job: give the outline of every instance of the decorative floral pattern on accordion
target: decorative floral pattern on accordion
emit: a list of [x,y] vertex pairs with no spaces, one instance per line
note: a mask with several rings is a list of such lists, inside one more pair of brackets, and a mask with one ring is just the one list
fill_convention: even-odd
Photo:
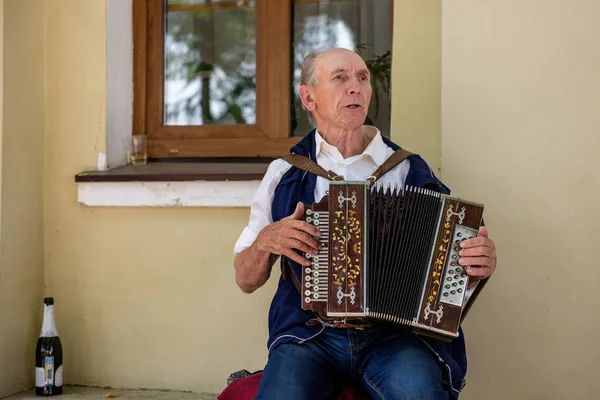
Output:
[[442,277],[442,271],[444,264],[445,260],[445,256],[447,252],[450,239],[451,229],[450,231],[451,226],[450,222],[445,221],[444,226],[444,235],[442,239],[442,244],[439,246],[438,251],[434,264],[435,267],[432,270],[432,276],[433,280],[430,292],[428,296],[428,301],[433,303],[439,291]]
[[[354,305],[356,296],[355,288],[361,272],[360,267],[361,245],[360,236],[362,232],[360,220],[355,210],[348,210],[348,221],[346,223],[344,211],[335,211],[335,217],[333,223],[333,231],[332,236],[334,245],[333,252],[336,256],[332,256],[332,282],[336,289],[338,304],[342,303],[343,297],[348,296]],[[344,293],[348,287],[351,293]]]

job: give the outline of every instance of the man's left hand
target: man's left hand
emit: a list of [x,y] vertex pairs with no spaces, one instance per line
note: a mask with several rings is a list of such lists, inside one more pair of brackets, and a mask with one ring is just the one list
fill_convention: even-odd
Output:
[[478,279],[484,279],[492,275],[496,267],[496,250],[494,242],[488,238],[488,232],[487,228],[482,226],[479,229],[477,237],[461,242],[461,246],[459,264],[463,266],[467,266],[466,271],[471,278]]

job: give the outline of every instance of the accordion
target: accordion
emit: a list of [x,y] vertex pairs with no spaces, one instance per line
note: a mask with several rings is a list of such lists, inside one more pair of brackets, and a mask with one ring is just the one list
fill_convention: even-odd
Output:
[[460,242],[476,236],[482,221],[483,205],[474,203],[421,188],[406,187],[402,189],[377,186],[371,187],[370,182],[331,181],[328,193],[320,202],[305,206],[304,220],[320,229],[323,246],[318,255],[302,254],[311,261],[310,267],[303,267],[301,286],[302,309],[315,311],[321,318],[340,324],[347,321],[372,319],[386,321],[410,327],[414,332],[449,341],[458,336],[459,326],[476,296],[466,296],[470,278],[459,262]]

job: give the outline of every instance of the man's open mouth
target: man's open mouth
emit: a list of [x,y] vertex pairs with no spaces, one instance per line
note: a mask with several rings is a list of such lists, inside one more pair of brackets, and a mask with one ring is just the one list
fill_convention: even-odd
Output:
[[351,104],[346,106],[344,106],[348,108],[355,109],[361,107],[359,104]]

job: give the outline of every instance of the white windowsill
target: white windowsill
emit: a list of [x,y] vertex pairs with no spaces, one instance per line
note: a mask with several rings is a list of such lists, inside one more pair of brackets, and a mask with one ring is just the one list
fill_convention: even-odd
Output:
[[78,182],[78,201],[80,205],[92,207],[249,207],[253,197],[261,181],[204,181],[144,182],[135,181],[131,182]]

